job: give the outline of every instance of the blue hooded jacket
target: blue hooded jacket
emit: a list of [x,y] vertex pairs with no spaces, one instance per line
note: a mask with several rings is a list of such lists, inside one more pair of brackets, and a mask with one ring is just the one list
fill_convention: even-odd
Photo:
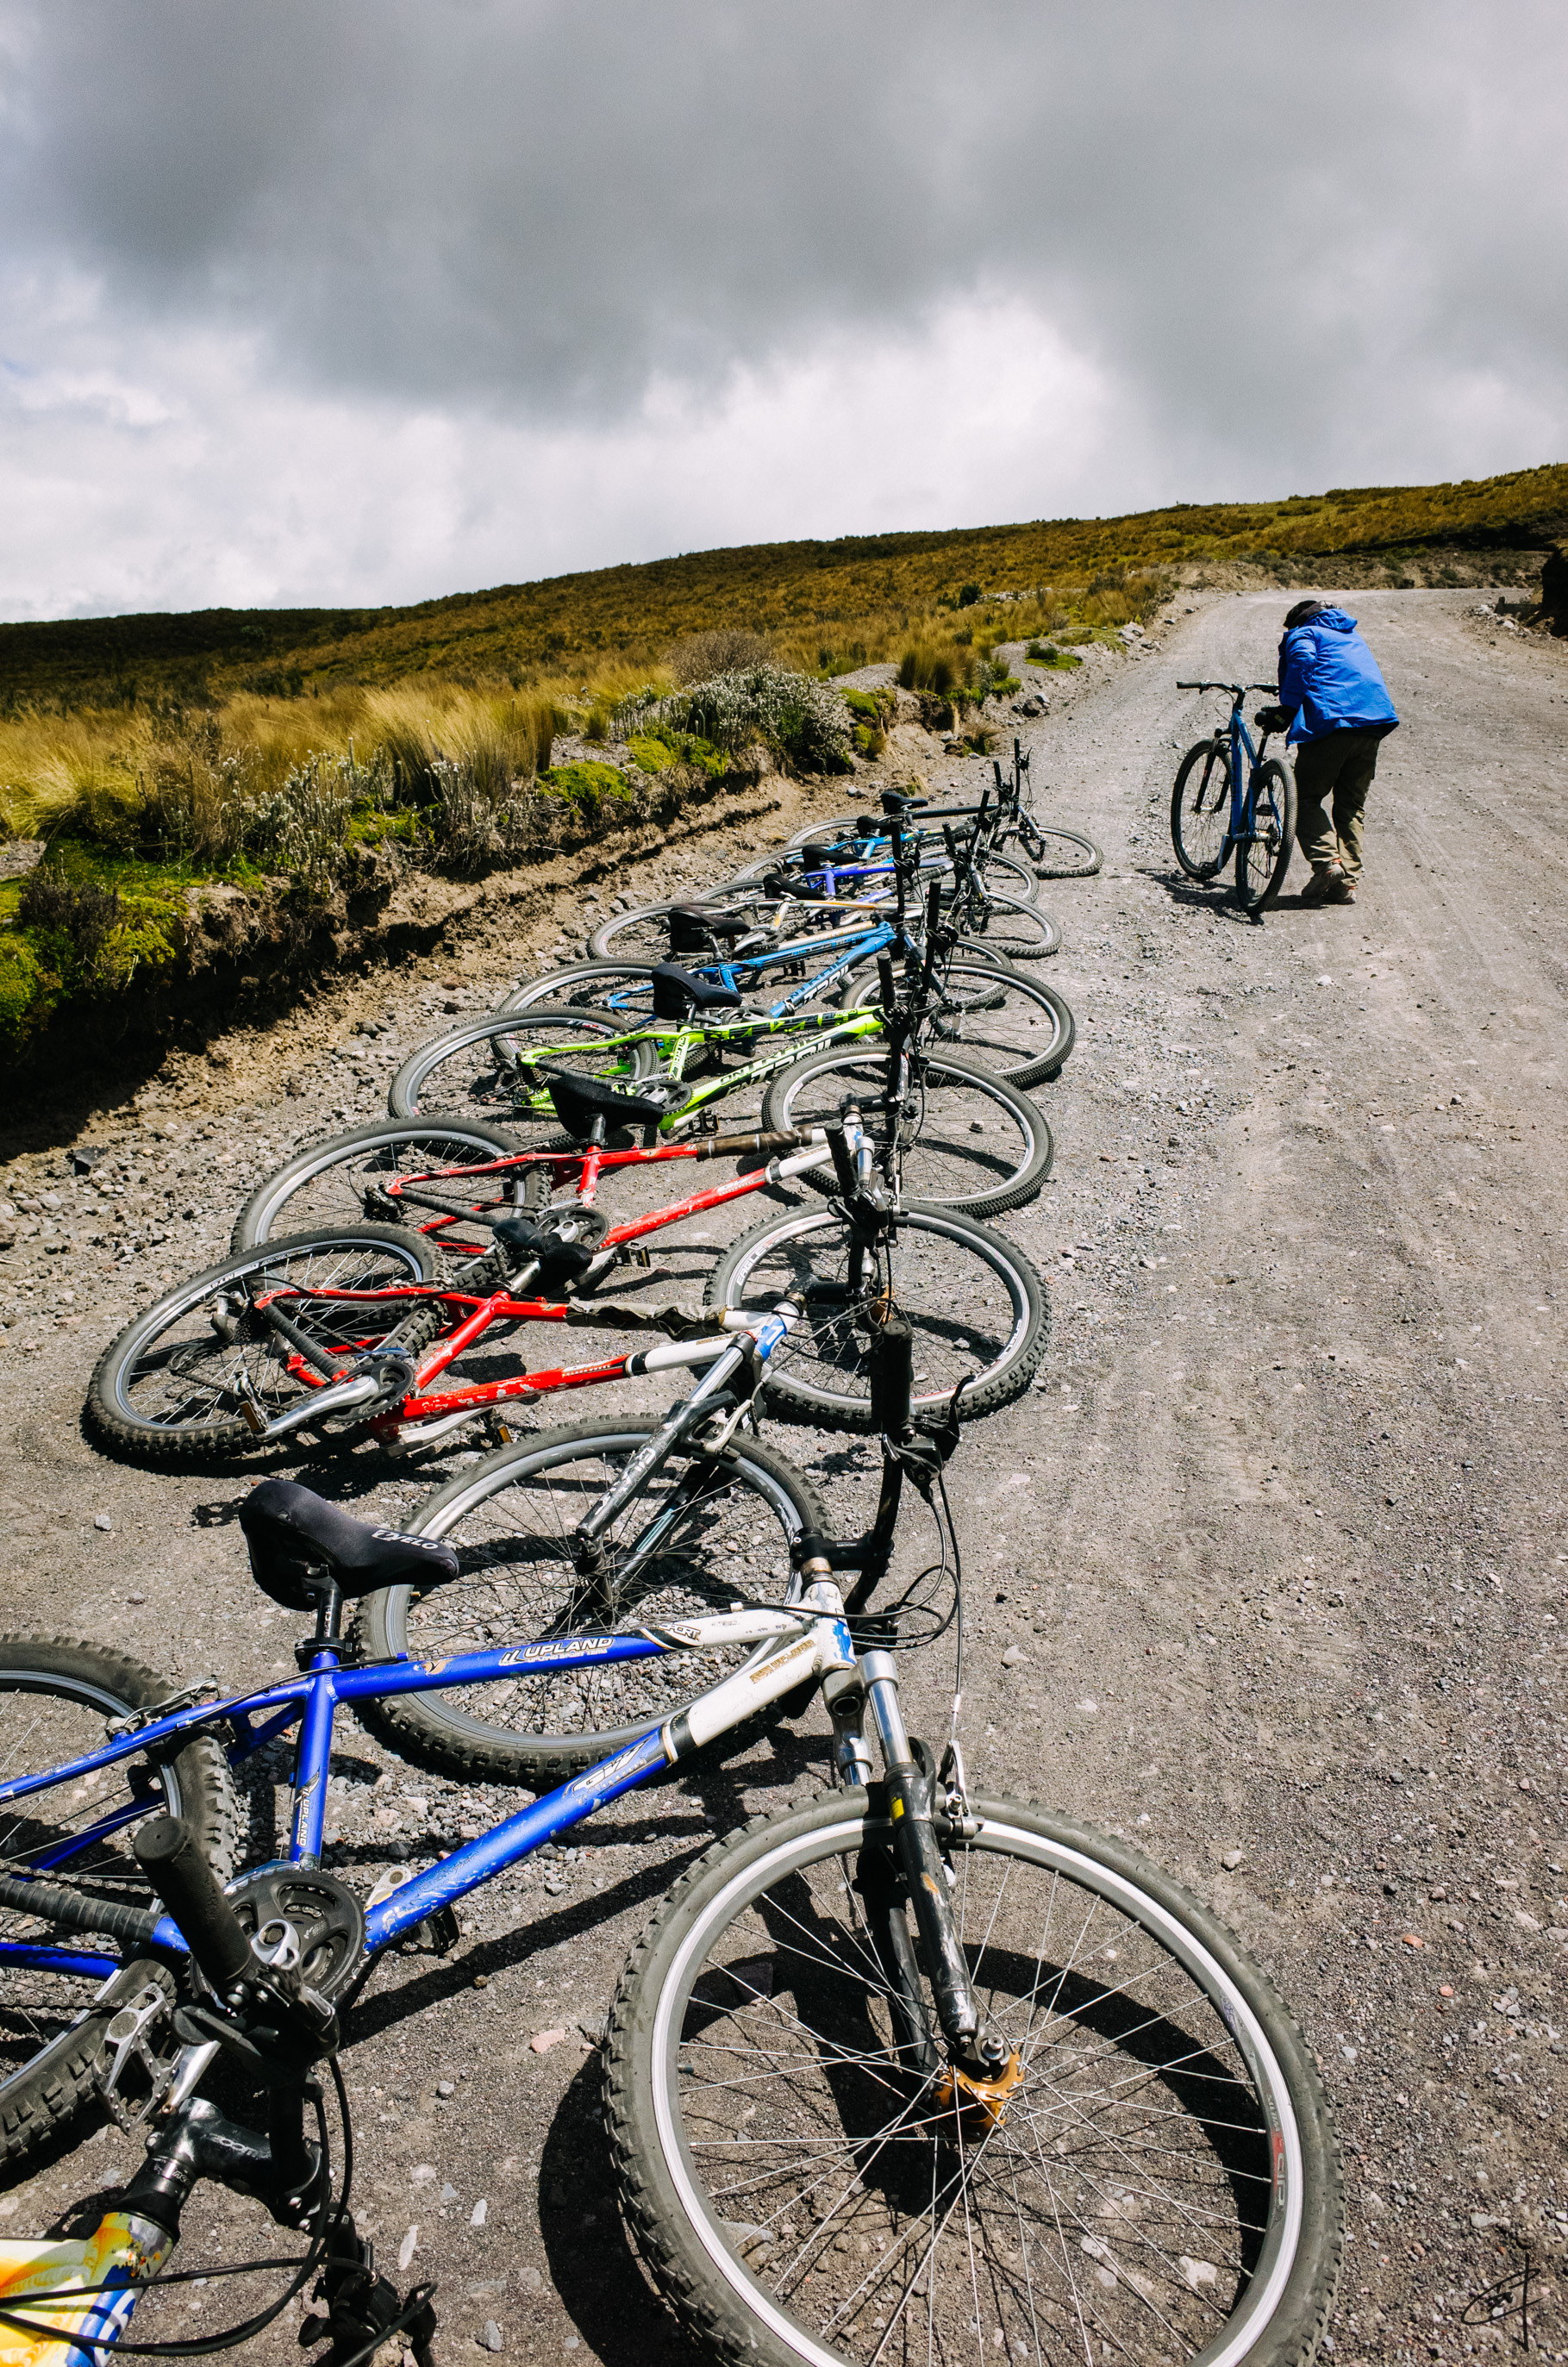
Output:
[[1326,606],[1284,634],[1278,651],[1279,704],[1294,717],[1287,737],[1291,746],[1348,729],[1390,732],[1399,722],[1376,661],[1358,631],[1356,619],[1338,608]]

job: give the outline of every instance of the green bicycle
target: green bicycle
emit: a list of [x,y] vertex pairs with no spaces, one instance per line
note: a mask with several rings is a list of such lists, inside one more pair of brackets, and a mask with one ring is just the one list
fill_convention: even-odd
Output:
[[[539,1148],[561,1136],[551,1083],[563,1073],[587,1074],[665,1108],[662,1118],[643,1124],[649,1144],[704,1128],[716,1104],[764,1093],[780,1073],[825,1047],[882,1036],[883,1013],[880,1003],[852,1011],[718,1017],[693,997],[703,982],[665,965],[654,976],[659,1001],[653,1024],[622,1033],[609,1015],[568,1006],[501,1013],[468,1022],[415,1051],[392,1081],[388,1105],[394,1119],[464,1116],[501,1127],[524,1148]],[[980,1216],[1031,1198],[1049,1170],[1054,1148],[1045,1116],[1007,1077],[938,1041],[922,1053],[926,1123],[904,1158],[905,1189],[910,1196]],[[1061,1036],[1056,1014],[1046,1008],[1051,1042]]]

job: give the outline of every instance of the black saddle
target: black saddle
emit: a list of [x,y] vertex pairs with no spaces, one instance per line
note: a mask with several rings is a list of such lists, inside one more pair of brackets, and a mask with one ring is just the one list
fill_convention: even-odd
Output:
[[711,942],[733,941],[751,933],[755,923],[749,919],[709,909],[696,903],[671,905],[667,916],[670,950],[672,954],[703,952]]
[[539,1285],[545,1290],[563,1290],[589,1268],[596,1253],[586,1243],[563,1240],[557,1234],[538,1229],[524,1217],[497,1220],[493,1227],[494,1239],[507,1245],[522,1264],[537,1262],[540,1268]]
[[439,1541],[361,1523],[297,1482],[276,1478],[260,1483],[245,1500],[239,1515],[256,1582],[270,1598],[290,1610],[313,1610],[324,1576],[330,1577],[345,1598],[358,1598],[396,1583],[429,1584],[459,1575],[459,1560],[450,1546]]
[[558,1117],[574,1140],[584,1140],[590,1135],[596,1117],[602,1116],[608,1125],[633,1126],[656,1124],[665,1116],[673,1098],[667,1086],[644,1094],[628,1093],[580,1072],[558,1071],[548,1077],[548,1090]]
[[657,965],[653,968],[653,995],[654,1017],[679,1022],[691,1015],[711,1010],[739,1010],[742,998],[735,988],[700,979],[673,963]]

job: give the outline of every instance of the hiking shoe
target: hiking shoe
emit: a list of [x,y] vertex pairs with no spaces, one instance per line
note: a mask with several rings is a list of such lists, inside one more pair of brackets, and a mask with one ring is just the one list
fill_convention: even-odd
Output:
[[1342,905],[1354,905],[1357,900],[1357,883],[1343,874],[1337,888],[1328,900]]
[[1341,866],[1337,862],[1314,869],[1312,878],[1302,891],[1301,900],[1304,907],[1314,907],[1329,902],[1344,901],[1346,884]]

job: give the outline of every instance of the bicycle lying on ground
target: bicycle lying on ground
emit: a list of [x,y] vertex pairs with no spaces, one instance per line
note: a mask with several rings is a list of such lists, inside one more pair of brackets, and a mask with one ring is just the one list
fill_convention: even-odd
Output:
[[[1090,836],[1064,826],[1040,821],[1033,810],[1028,785],[1031,753],[1015,737],[1012,765],[1005,775],[999,761],[993,759],[995,828],[993,860],[1011,861],[1006,850],[1017,846],[1040,879],[1091,877],[1103,867],[1103,852]],[[798,849],[810,841],[824,848],[870,848],[882,834],[883,826],[872,813],[850,812],[806,826],[789,844]],[[937,832],[944,823],[972,824],[979,809],[971,804],[927,807],[917,817],[917,842],[926,831]],[[738,876],[744,879],[767,866],[763,863]]]
[[[873,1143],[854,1111],[819,1134],[742,1138],[756,1154],[795,1142],[802,1148],[714,1195],[709,1205],[832,1163],[841,1197],[801,1216],[774,1217],[741,1239],[718,1263],[707,1285],[710,1310],[691,1335],[580,1365],[468,1379],[448,1370],[488,1337],[539,1323],[634,1333],[668,1328],[660,1310],[565,1296],[608,1271],[616,1249],[578,1195],[532,1219],[492,1197],[495,1174],[388,1182],[387,1200],[437,1221],[429,1233],[373,1222],[286,1235],[188,1279],[125,1327],[101,1358],[90,1384],[87,1413],[97,1434],[117,1452],[156,1462],[244,1450],[297,1434],[370,1435],[399,1448],[434,1444],[476,1419],[516,1412],[551,1394],[713,1360],[754,1317],[739,1312],[746,1291],[782,1266],[810,1295],[811,1318],[790,1369],[774,1383],[776,1410],[794,1419],[864,1429],[873,1416],[864,1366],[879,1290],[878,1263],[902,1237],[908,1261],[903,1293],[919,1334],[923,1407],[967,1380],[966,1410],[983,1411],[1026,1389],[1045,1349],[1045,1291],[1030,1262],[1002,1237],[952,1208],[877,1198],[877,1238],[867,1232],[858,1164],[899,1151],[895,1129]],[[561,1106],[587,1112],[585,1150],[546,1157],[587,1174],[608,1104],[636,1116],[641,1105],[575,1079],[555,1082]],[[439,1280],[437,1241],[453,1237],[461,1250],[480,1232],[494,1245]],[[500,1179],[506,1194],[522,1190],[517,1161]],[[660,1222],[689,1213],[678,1203]],[[632,1222],[623,1240],[650,1229]]]
[[1277,898],[1289,868],[1296,828],[1296,789],[1290,768],[1278,759],[1264,759],[1269,736],[1289,727],[1289,716],[1277,706],[1261,710],[1256,719],[1262,736],[1255,748],[1241,711],[1248,691],[1262,690],[1278,698],[1276,685],[1182,682],[1176,687],[1202,692],[1223,690],[1233,700],[1228,724],[1187,752],[1171,793],[1171,828],[1174,850],[1184,871],[1197,881],[1217,878],[1233,852],[1236,900],[1248,912],[1258,912]]
[[[890,1305],[871,1370],[883,1455],[878,1512],[865,1535],[839,1544],[798,1474],[780,1485],[795,1514],[783,1599],[747,1602],[728,1571],[693,1557],[684,1612],[647,1586],[647,1556],[667,1534],[669,1457],[722,1471],[757,1384],[802,1311],[786,1301],[667,1422],[644,1430],[560,1541],[576,1582],[568,1612],[537,1642],[506,1631],[437,1658],[348,1661],[340,1633],[345,1602],[397,1593],[437,1604],[461,1575],[457,1553],[429,1537],[369,1529],[287,1481],[256,1489],[240,1513],[259,1586],[315,1621],[296,1677],[231,1697],[194,1700],[98,1648],[5,1641],[0,1944],[12,2062],[0,2106],[21,2153],[97,2094],[153,2137],[108,2315],[107,2349],[177,2232],[177,2201],[207,2157],[189,2100],[215,2057],[252,2076],[287,2048],[291,2079],[270,2087],[269,2136],[205,2124],[285,2223],[332,2231],[323,2160],[306,2151],[297,2115],[360,1989],[392,1944],[419,1931],[449,1948],[453,1903],[612,1800],[778,1705],[821,1697],[831,1719],[834,1792],[727,1835],[676,1883],[626,1967],[605,2040],[606,2116],[625,2211],[648,2266],[685,2328],[732,2367],[874,2367],[882,2360],[1283,2362],[1311,2360],[1332,2302],[1343,2238],[1338,2150],[1311,2052],[1267,1977],[1210,1911],[1121,1841],[1033,1805],[970,1794],[955,1728],[941,1760],[905,1730],[897,1652],[961,1625],[961,1577],[942,1477],[958,1427],[911,1421],[913,1340]],[[398,1867],[366,1899],[322,1865],[326,1774],[337,1707],[370,1716],[446,1702],[446,1729],[398,1728],[401,1747],[437,1765],[539,1767],[540,1742],[592,1764],[422,1872]],[[230,1766],[297,1727],[289,1859],[229,1876]],[[608,1735],[574,1682],[717,1658],[717,1679],[630,1717],[619,1696]],[[492,1727],[477,1763],[455,1706],[527,1682],[530,1712],[563,1676],[575,1720],[549,1738]],[[940,1560],[882,1603],[906,1478],[937,1523]],[[508,1565],[483,1543],[476,1572]]]

